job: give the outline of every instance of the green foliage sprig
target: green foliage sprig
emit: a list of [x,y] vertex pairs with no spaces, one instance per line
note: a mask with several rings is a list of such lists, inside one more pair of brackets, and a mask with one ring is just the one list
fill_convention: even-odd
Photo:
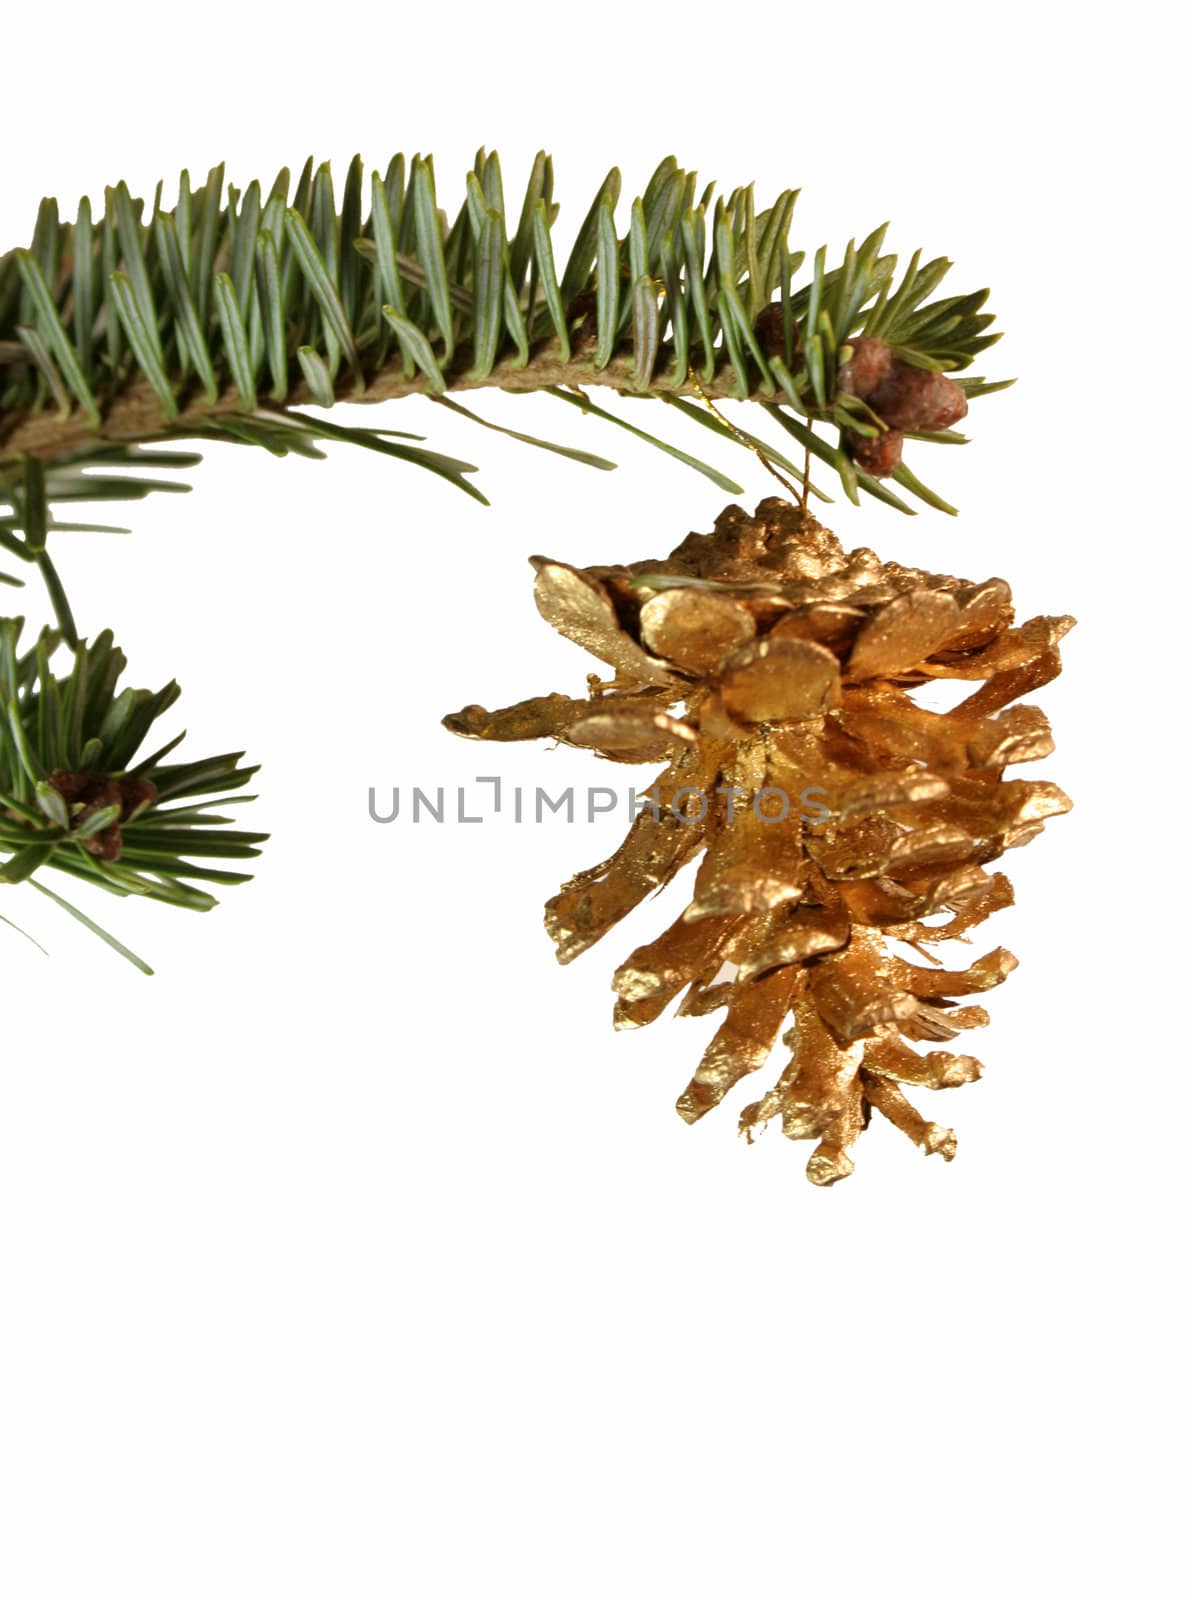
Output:
[[184,736],[180,734],[145,757],[139,754],[155,723],[176,701],[180,691],[174,682],[155,692],[117,687],[127,662],[108,631],[74,651],[69,673],[56,677],[50,666],[60,636],[46,629],[23,654],[19,648],[23,619],[0,619],[0,851],[8,855],[0,879],[9,884],[29,881],[146,972],[146,964],[74,906],[31,876],[43,867],[52,868],[121,896],[135,895],[194,910],[208,910],[217,902],[204,884],[229,885],[247,881],[248,874],[209,862],[239,861],[256,856],[266,834],[231,829],[228,818],[207,808],[210,803],[225,806],[255,798],[229,795],[249,782],[257,768],[241,766],[241,752],[188,762],[167,761]]
[[[876,335],[911,363],[957,374],[994,340],[984,292],[931,300],[951,264],[914,257],[899,280],[880,227],[829,267],[825,246],[815,253],[807,282],[794,286],[806,256],[788,244],[796,191],[757,211],[752,185],[720,198],[669,157],[659,165],[619,230],[620,171],[611,170],[592,201],[565,258],[556,251],[553,161],[540,152],[519,205],[507,210],[499,158],[480,150],[453,218],[440,209],[432,157],[398,157],[368,179],[357,156],[337,196],[329,168],[307,161],[294,186],[287,168],[270,185],[226,186],[221,165],[195,190],[183,171],[173,209],[134,199],[123,182],[108,190],[101,218],[84,198],[69,222],[52,199],[42,203],[30,245],[0,259],[0,478],[26,458],[77,465],[152,439],[216,436],[282,453],[331,438],[360,444],[438,473],[476,497],[469,464],[422,448],[414,436],[334,424],[310,412],[341,400],[372,401],[417,392],[437,397],[483,387],[550,394],[625,425],[585,399],[591,386],[670,402],[729,442],[761,449],[776,466],[800,479],[802,470],[773,447],[694,404],[703,398],[753,400],[839,476],[851,499],[864,491],[908,511],[911,506],[814,429],[875,433],[880,425],[859,399],[839,392],[835,378],[849,338]],[[709,464],[628,427],[736,493],[740,487]],[[933,505],[945,505],[904,468],[898,486]],[[974,376],[958,379],[969,398],[1002,386]],[[603,467],[599,457],[549,446]]]

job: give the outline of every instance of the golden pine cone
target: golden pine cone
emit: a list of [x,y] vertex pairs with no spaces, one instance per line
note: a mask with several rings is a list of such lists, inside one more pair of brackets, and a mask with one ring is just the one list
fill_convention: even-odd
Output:
[[[778,1114],[787,1137],[817,1139],[807,1170],[812,1182],[828,1185],[854,1170],[849,1150],[875,1108],[926,1151],[953,1158],[954,1132],[920,1116],[900,1087],[948,1088],[980,1076],[973,1056],[912,1046],[944,1044],[988,1019],[982,1007],[955,1002],[1000,983],[1016,960],[999,948],[957,973],[939,967],[927,947],[965,934],[1013,899],[1009,880],[986,866],[1071,804],[1054,783],[1005,778],[1007,764],[1045,757],[1053,747],[1045,715],[1016,701],[1060,672],[1058,644],[1074,619],[1043,616],[1015,626],[1010,590],[999,578],[976,584],[882,562],[866,548],[849,552],[805,510],[771,497],[750,516],[730,505],[709,535],[692,534],[665,560],[586,570],[535,557],[537,606],[550,624],[615,670],[580,700],[550,694],[491,714],[474,705],[444,720],[451,731],[491,741],[551,737],[621,762],[667,761],[617,853],[569,881],[547,905],[546,922],[562,962],[571,960],[701,853],[692,902],[665,934],[634,952],[615,974],[617,1028],[650,1023],[684,990],[680,1014],[726,1013],[676,1108],[692,1123],[767,1061],[789,1015],[791,1059],[774,1087],[740,1114],[745,1135]],[[939,679],[975,680],[983,685],[946,712],[924,708],[913,693]],[[920,966],[893,953],[891,940],[913,947],[932,965]]]

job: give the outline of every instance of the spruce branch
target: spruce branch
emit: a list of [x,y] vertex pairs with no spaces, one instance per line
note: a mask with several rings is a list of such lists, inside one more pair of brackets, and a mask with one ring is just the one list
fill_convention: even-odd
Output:
[[[62,221],[56,201],[43,201],[29,246],[0,258],[0,488],[14,509],[0,523],[16,527],[27,461],[44,462],[47,520],[94,464],[128,474],[129,498],[149,491],[140,469],[145,443],[214,437],[285,453],[317,454],[320,439],[357,443],[434,472],[476,497],[471,464],[423,448],[421,439],[384,430],[335,425],[310,411],[419,393],[441,398],[483,388],[546,393],[609,417],[585,397],[590,388],[667,401],[689,416],[705,401],[748,400],[834,471],[853,501],[864,491],[908,511],[913,508],[863,463],[890,427],[848,379],[858,338],[879,343],[903,368],[962,374],[995,339],[983,292],[932,300],[950,264],[914,257],[899,280],[880,227],[828,268],[826,247],[816,253],[807,283],[793,286],[806,257],[788,244],[796,191],[757,212],[751,185],[719,199],[669,157],[658,166],[619,232],[620,173],[612,169],[590,205],[565,260],[557,252],[552,161],[540,152],[518,208],[506,210],[499,158],[480,150],[453,218],[440,208],[432,157],[397,157],[367,180],[357,156],[337,196],[329,168],[307,161],[294,186],[286,168],[271,185],[226,186],[221,165],[195,190],[183,171],[172,211],[133,198],[123,182],[107,190],[102,218],[81,200],[73,221]],[[792,470],[773,445],[719,420],[711,430]],[[712,466],[611,417],[731,489],[739,487]],[[889,473],[909,495],[950,510],[905,467]],[[507,429],[520,439],[607,468],[605,460]],[[1003,386],[964,375],[955,381],[968,399]],[[926,428],[907,435],[960,443],[962,434]]]
[[256,856],[266,834],[231,829],[228,818],[207,808],[212,804],[228,806],[254,797],[230,795],[250,781],[257,768],[241,766],[242,751],[184,763],[166,760],[185,736],[180,734],[146,757],[140,751],[157,721],[176,701],[181,691],[174,682],[155,692],[117,687],[127,662],[108,631],[73,648],[68,672],[55,675],[51,662],[62,640],[57,632],[44,628],[31,648],[20,651],[23,618],[0,619],[0,839],[0,884],[30,883],[146,972],[151,970],[104,929],[32,875],[48,867],[121,896],[134,895],[193,910],[207,911],[217,903],[205,884],[230,886],[247,880],[249,875],[228,866]]

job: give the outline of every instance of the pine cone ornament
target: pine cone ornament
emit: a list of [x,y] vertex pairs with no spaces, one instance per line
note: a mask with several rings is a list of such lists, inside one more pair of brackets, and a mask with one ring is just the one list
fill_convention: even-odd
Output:
[[[782,1032],[792,1056],[775,1085],[740,1114],[747,1137],[776,1116],[788,1138],[817,1140],[806,1173],[823,1186],[853,1172],[852,1146],[875,1108],[925,1151],[954,1157],[955,1133],[918,1113],[902,1090],[957,1087],[980,1076],[980,1062],[950,1047],[959,1034],[989,1020],[981,1005],[959,1003],[1000,983],[1016,960],[998,948],[957,972],[942,967],[930,947],[967,934],[1013,898],[1008,878],[988,866],[1071,804],[1056,784],[1005,777],[1008,765],[1045,757],[1053,747],[1045,715],[1018,700],[1059,673],[1058,644],[1074,619],[1044,616],[1016,625],[1009,587],[997,578],[978,584],[882,562],[867,548],[849,552],[805,510],[775,498],[762,501],[753,517],[730,505],[708,535],[690,534],[666,560],[587,570],[536,557],[536,603],[548,622],[614,670],[579,700],[553,694],[491,713],[474,705],[444,720],[453,732],[489,741],[550,737],[624,763],[665,761],[616,854],[571,879],[547,905],[546,923],[563,963],[578,956],[687,863],[701,856],[691,903],[661,936],[636,950],[615,974],[617,1028],[651,1023],[680,995],[679,1015],[723,1012],[722,1022],[676,1107],[692,1123],[768,1060]],[[929,687],[941,678],[972,682],[972,691],[949,711],[928,708]],[[924,965],[896,953],[894,943],[918,952]]]

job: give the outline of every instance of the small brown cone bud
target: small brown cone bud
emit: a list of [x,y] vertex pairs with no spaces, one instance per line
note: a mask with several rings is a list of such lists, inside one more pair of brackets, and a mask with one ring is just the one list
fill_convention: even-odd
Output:
[[[780,302],[773,302],[762,309],[756,320],[755,331],[757,341],[763,353],[767,356],[785,357],[785,342],[783,312]],[[793,354],[799,349],[799,329],[795,318],[791,324]]]
[[894,359],[883,381],[866,396],[868,404],[890,428],[905,431],[936,431],[947,428],[967,414],[967,399],[963,390],[944,373],[928,370]]
[[902,460],[903,435],[900,431],[889,429],[873,439],[850,430],[846,436],[852,458],[858,467],[878,478],[890,476]]
[[95,775],[58,769],[51,773],[49,783],[69,805],[83,799],[87,790],[95,781]]
[[843,392],[867,399],[886,378],[893,363],[892,354],[888,346],[878,339],[861,336],[850,340],[851,356],[838,370],[838,388]]
[[106,862],[115,862],[120,858],[122,847],[122,840],[119,822],[114,822],[98,833],[87,838],[81,842],[85,850],[97,859]]
[[569,325],[578,317],[583,319],[579,327],[571,333],[571,346],[576,352],[597,339],[597,296],[594,290],[583,290],[574,296],[566,309],[566,320]]
[[99,811],[109,807],[123,805],[119,784],[100,775],[93,775],[81,798],[87,802],[75,821],[81,824]]
[[117,783],[121,804],[121,821],[126,821],[154,803],[158,796],[157,786],[150,780],[142,778],[124,778]]

